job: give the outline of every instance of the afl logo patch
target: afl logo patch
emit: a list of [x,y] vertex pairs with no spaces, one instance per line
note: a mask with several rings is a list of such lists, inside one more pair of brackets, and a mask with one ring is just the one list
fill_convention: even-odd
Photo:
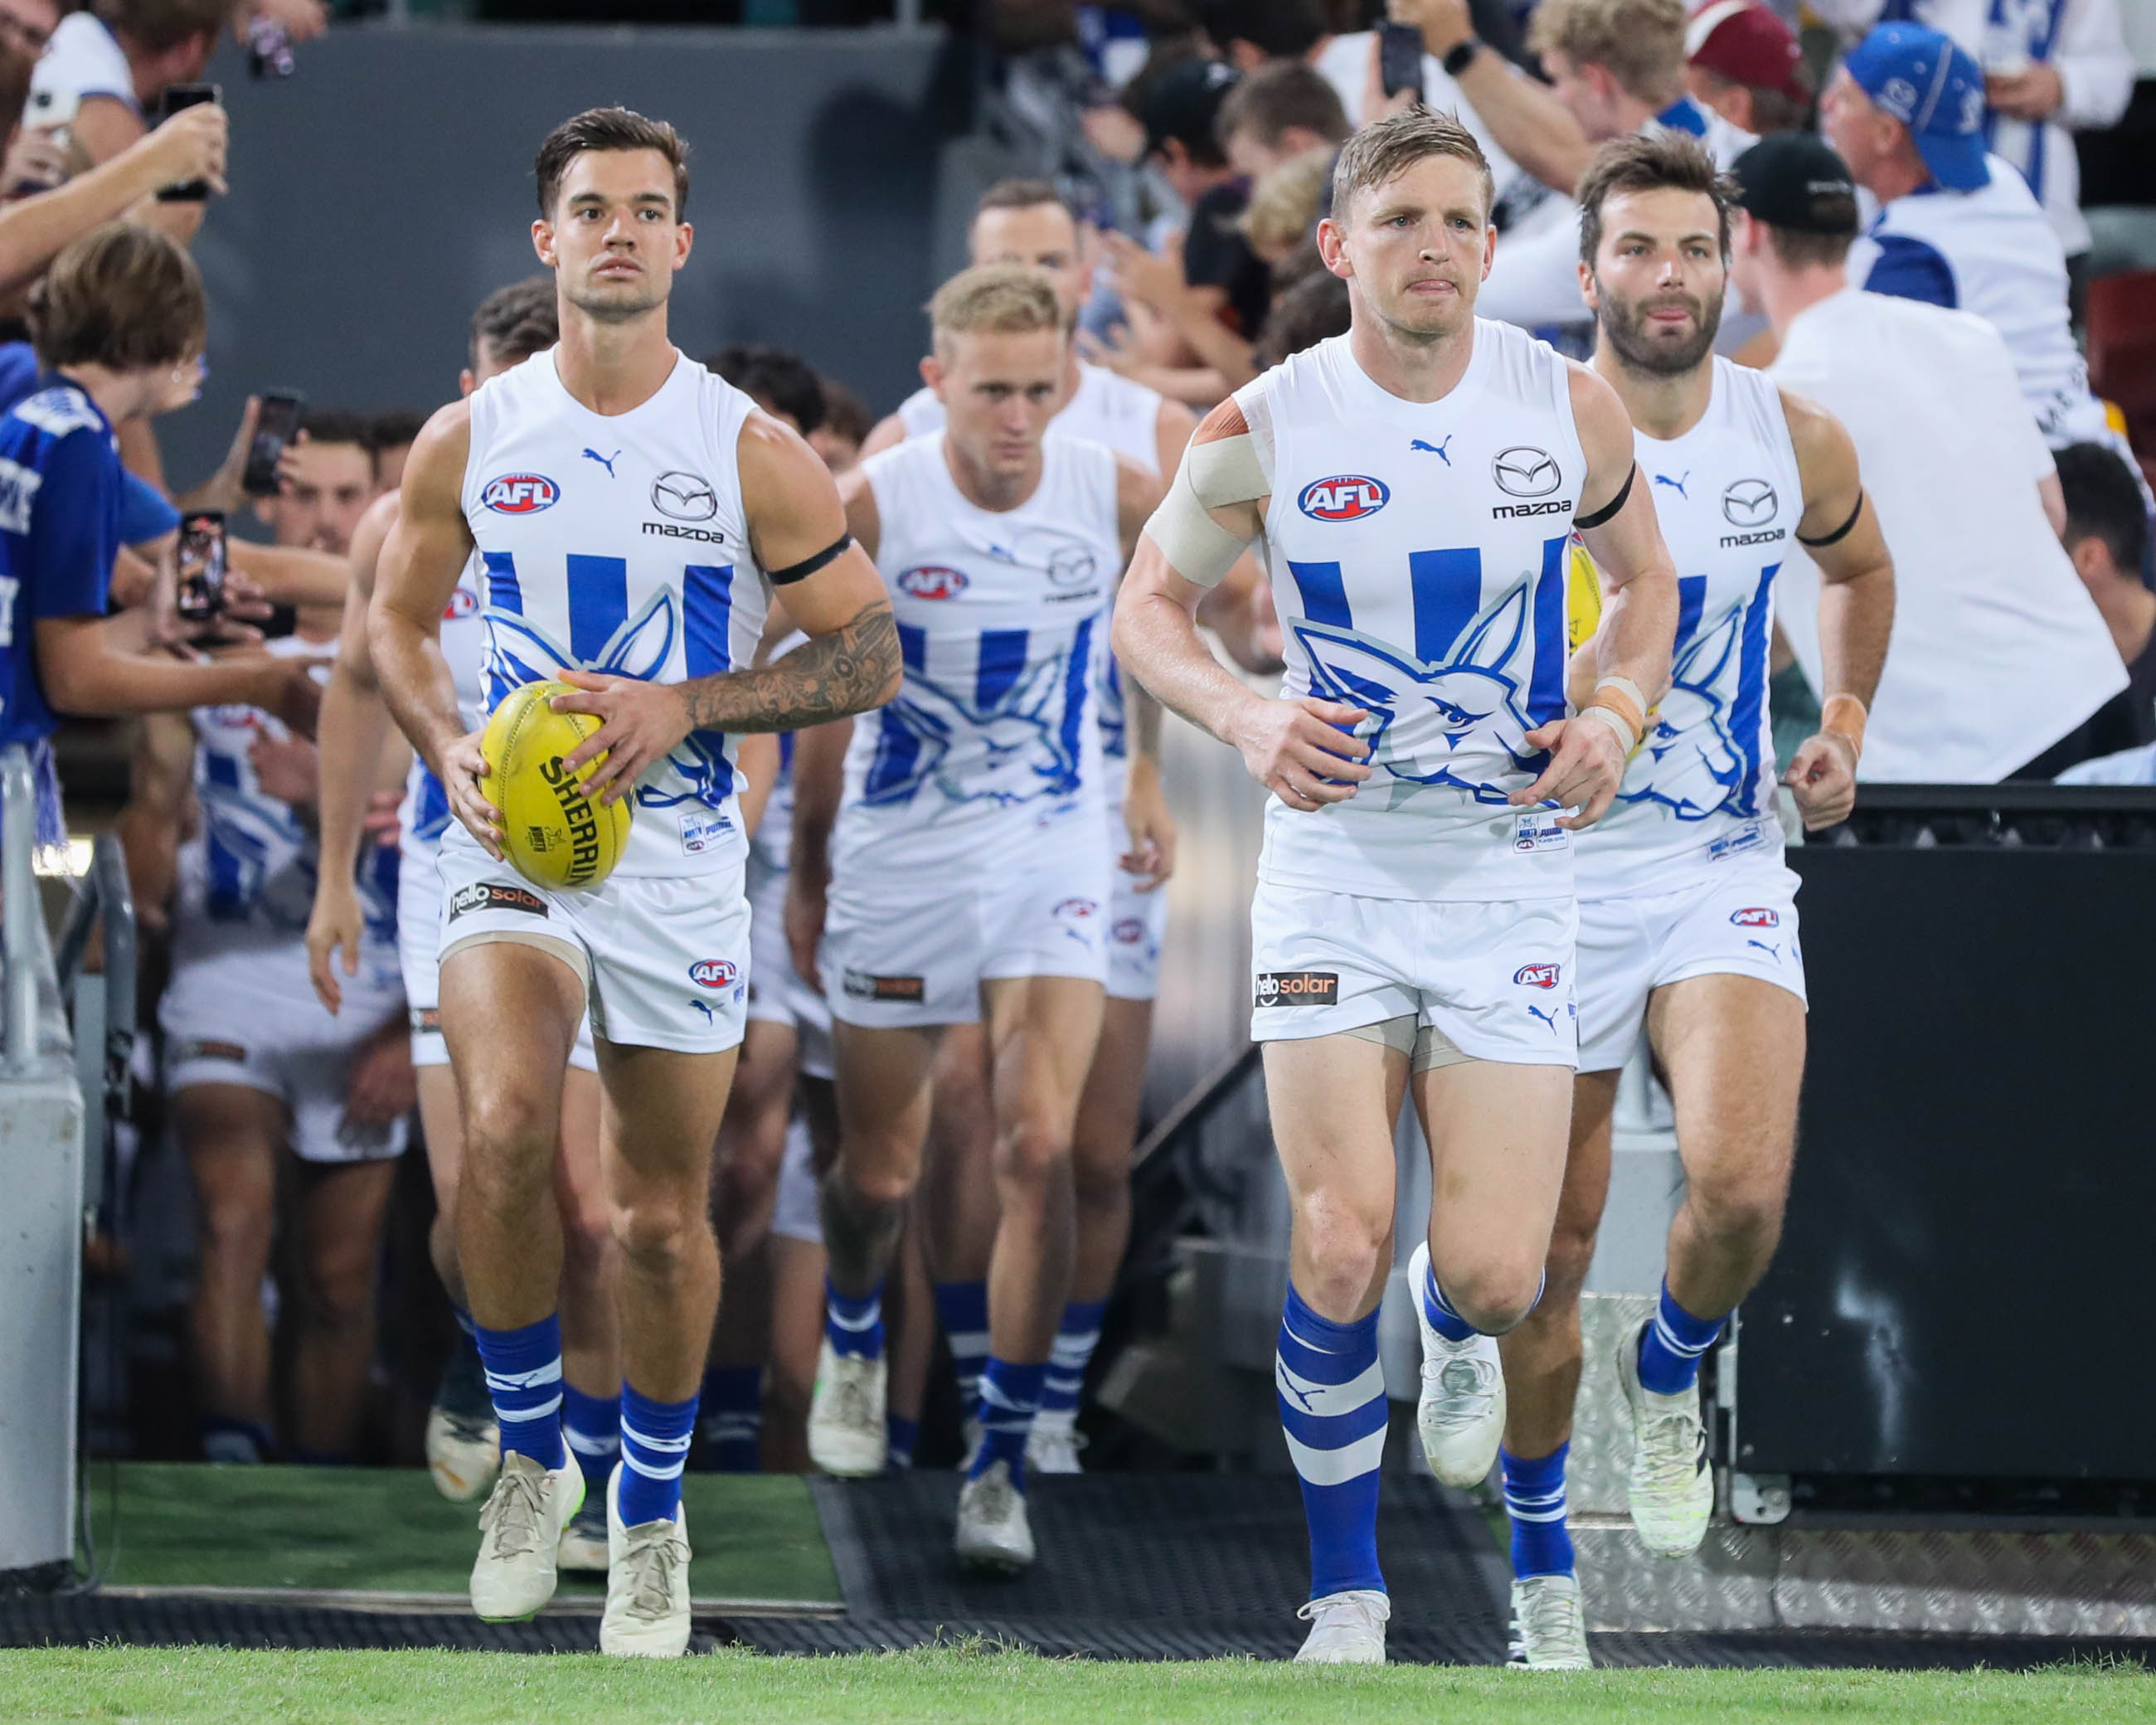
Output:
[[1746,907],[1732,912],[1729,920],[1732,924],[1742,927],[1761,928],[1778,927],[1780,921],[1778,911],[1769,907]]
[[1378,511],[1389,500],[1389,490],[1382,481],[1367,475],[1342,475],[1317,480],[1304,487],[1298,496],[1298,508],[1307,517],[1320,521],[1332,522],[1358,520]]
[[1558,490],[1563,478],[1558,463],[1543,449],[1531,446],[1513,446],[1499,452],[1492,459],[1492,474],[1498,488],[1509,495],[1527,498],[1544,497]]
[[1778,498],[1774,488],[1766,480],[1757,479],[1743,479],[1732,483],[1722,493],[1722,506],[1726,519],[1732,525],[1740,528],[1758,528],[1770,521],[1777,511]]
[[896,586],[909,596],[926,601],[941,601],[955,598],[969,586],[968,577],[957,569],[939,566],[923,566],[903,570],[896,578]]
[[1111,929],[1111,937],[1118,944],[1134,945],[1144,941],[1146,934],[1146,924],[1137,917],[1127,917],[1116,920]]
[[477,614],[480,606],[477,597],[470,589],[460,586],[454,589],[443,613],[444,621],[465,621]]
[[1070,897],[1060,901],[1053,907],[1053,914],[1060,919],[1079,921],[1089,919],[1096,914],[1099,907],[1096,901],[1081,897]]
[[1561,968],[1558,964],[1544,963],[1526,965],[1516,971],[1512,979],[1515,984],[1546,989],[1554,988],[1560,980]]
[[501,475],[488,481],[483,490],[481,501],[490,511],[515,516],[531,515],[551,507],[560,498],[560,487],[550,479],[536,474],[521,473]]
[[706,959],[691,963],[688,973],[692,981],[705,988],[721,989],[732,985],[738,978],[738,968],[732,962],[721,959]]

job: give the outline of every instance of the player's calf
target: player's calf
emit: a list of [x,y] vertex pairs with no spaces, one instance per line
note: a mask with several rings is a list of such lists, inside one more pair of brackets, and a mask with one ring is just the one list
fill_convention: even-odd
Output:
[[1280,1414],[1301,1490],[1309,1535],[1312,1579],[1311,1597],[1301,1613],[1313,1626],[1297,1659],[1305,1662],[1383,1663],[1389,1608],[1374,1540],[1380,1470],[1389,1414],[1377,1345],[1378,1312],[1341,1322],[1325,1318],[1290,1284],[1276,1346],[1276,1382]]

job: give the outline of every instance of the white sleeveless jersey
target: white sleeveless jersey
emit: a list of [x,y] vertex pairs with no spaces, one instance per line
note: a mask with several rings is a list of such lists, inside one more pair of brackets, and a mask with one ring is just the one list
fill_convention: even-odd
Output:
[[[249,706],[230,705],[197,708],[191,716],[198,742],[194,780],[202,821],[200,833],[182,845],[178,858],[175,963],[189,963],[226,951],[291,947],[301,939],[310,916],[318,875],[319,848],[314,831],[290,805],[263,792],[250,754],[258,740],[288,741],[291,734],[278,718]],[[397,852],[367,844],[359,857],[357,880],[370,965],[395,969]],[[329,644],[290,635],[269,643],[269,650],[280,657],[321,654]]]
[[1527,732],[1564,713],[1564,583],[1567,545],[1587,467],[1572,417],[1568,368],[1551,348],[1514,326],[1476,320],[1472,357],[1460,384],[1436,403],[1411,403],[1380,388],[1355,362],[1345,336],[1319,343],[1235,392],[1262,453],[1270,445],[1270,498],[1260,546],[1285,631],[1285,696],[1312,695],[1363,707],[1374,773],[1349,800],[1305,814],[1269,802],[1261,878],[1282,886],[1381,897],[1467,901],[1565,895],[1573,891],[1569,841],[1550,809],[1511,809],[1507,795],[1530,783],[1548,757],[1525,741]]
[[837,834],[837,850],[901,839],[909,861],[945,857],[979,867],[981,845],[1014,823],[1024,827],[1088,802],[1101,806],[1101,747],[1091,708],[1093,656],[1106,644],[1107,600],[1121,567],[1116,459],[1106,447],[1067,437],[1045,439],[1042,478],[1030,498],[1010,511],[984,511],[964,498],[948,471],[942,434],[908,440],[864,462],[880,519],[878,562],[896,610],[904,670],[902,690],[891,704],[857,720],[846,763],[846,798]]
[[[490,380],[470,397],[470,448],[462,501],[480,562],[481,617],[487,634],[483,691],[490,710],[513,688],[572,668],[672,683],[729,670],[751,663],[769,603],[770,585],[750,550],[737,465],[737,439],[752,399],[684,356],[652,398],[628,413],[602,417],[582,405],[560,382],[550,349]],[[625,876],[683,876],[740,868],[745,855],[731,742],[722,732],[698,732],[638,781],[632,833],[617,871]]]
[[1578,887],[1583,899],[1682,886],[1690,870],[1753,852],[1779,860],[1784,843],[1775,809],[1776,776],[1768,695],[1775,575],[1790,552],[1804,507],[1801,479],[1778,386],[1765,373],[1717,357],[1708,411],[1683,437],[1664,442],[1635,432],[1640,484],[1647,485],[1678,574],[1679,611],[1670,688],[1626,772],[1617,801],[1601,821],[1578,836]]
[[[486,628],[480,619],[480,565],[476,553],[469,560],[443,613],[439,640],[453,678],[461,722],[468,732],[480,728],[487,711],[483,678],[486,652]],[[415,750],[399,814],[399,844],[403,851],[434,853],[453,819],[444,785]]]
[[[1159,478],[1158,425],[1163,396],[1107,368],[1080,361],[1078,386],[1050,424],[1051,435],[1081,439],[1104,445],[1133,461],[1149,474]],[[1111,801],[1119,800],[1127,758],[1123,690],[1118,666],[1103,632],[1095,655],[1095,701]],[[944,405],[925,388],[903,403],[898,411],[911,439],[942,430],[945,423]]]

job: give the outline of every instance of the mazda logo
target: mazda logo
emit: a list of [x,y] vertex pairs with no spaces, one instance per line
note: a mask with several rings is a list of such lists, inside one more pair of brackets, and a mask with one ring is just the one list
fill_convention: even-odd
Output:
[[1726,519],[1733,526],[1746,529],[1760,527],[1773,519],[1778,510],[1778,495],[1770,483],[1761,479],[1743,479],[1732,483],[1722,494],[1722,505]]
[[1096,561],[1091,551],[1082,547],[1065,546],[1054,550],[1048,560],[1047,569],[1050,583],[1059,587],[1073,587],[1093,578],[1096,567]]
[[711,519],[717,512],[717,501],[712,485],[698,475],[678,470],[664,473],[654,480],[650,495],[653,506],[660,513],[678,521],[699,521]]
[[1525,498],[1542,497],[1558,490],[1563,479],[1558,461],[1543,449],[1530,446],[1513,446],[1499,452],[1493,459],[1492,473],[1498,487],[1509,495]]

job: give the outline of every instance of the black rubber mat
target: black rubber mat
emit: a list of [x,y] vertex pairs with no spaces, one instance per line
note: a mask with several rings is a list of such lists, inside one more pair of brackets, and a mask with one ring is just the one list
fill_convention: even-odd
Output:
[[1782,1630],[1727,1632],[1599,1633],[1589,1635],[1597,1666],[1613,1667],[1681,1666],[1699,1668],[1795,1667],[1881,1670],[1973,1669],[2025,1670],[2065,1662],[2126,1659],[2156,1669],[2156,1640],[2122,1638],[2082,1638],[1861,1630]]
[[[957,1568],[949,1550],[958,1481],[954,1473],[915,1473],[863,1481],[814,1479],[811,1490],[850,1615],[848,1624],[737,1624],[742,1640],[775,1651],[837,1651],[848,1631],[880,1636],[891,1646],[977,1633],[1055,1653],[1141,1659],[1292,1656],[1306,1631],[1293,1614],[1308,1593],[1307,1544],[1298,1487],[1291,1476],[1179,1473],[1035,1478],[1028,1496],[1041,1560],[1020,1579],[968,1577]],[[1386,1480],[1380,1506],[1380,1554],[1394,1605],[1389,1640],[1398,1657],[1420,1661],[1486,1664],[1503,1657],[1502,1568],[1485,1526],[1470,1504],[1427,1480]]]

